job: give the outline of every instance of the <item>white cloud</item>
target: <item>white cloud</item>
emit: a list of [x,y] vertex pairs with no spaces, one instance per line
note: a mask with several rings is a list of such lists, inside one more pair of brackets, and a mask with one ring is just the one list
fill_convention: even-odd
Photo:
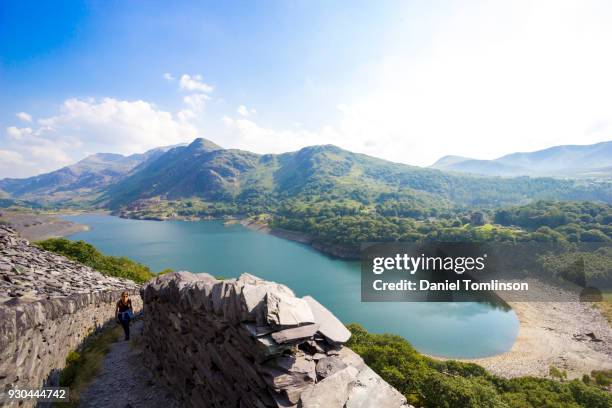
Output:
[[184,122],[190,121],[197,118],[203,111],[205,106],[206,101],[211,99],[208,95],[199,93],[183,96],[183,102],[187,107],[186,109],[180,110],[177,114],[179,121]]
[[10,176],[27,176],[40,172],[49,171],[77,161],[85,155],[100,152],[111,152],[125,154],[145,151],[151,148],[191,141],[198,135],[198,130],[189,120],[188,116],[179,117],[158,109],[153,105],[142,100],[132,101],[124,101],[111,98],[98,99],[68,99],[62,105],[59,114],[38,120],[39,125],[37,129],[10,127],[6,130],[6,139],[9,150],[20,153],[26,163],[33,162],[35,166],[16,166],[0,174],[0,178]]
[[24,136],[27,136],[32,134],[32,129],[28,127],[29,128],[20,128],[13,126],[11,126],[6,129],[7,130],[7,134],[10,138],[15,140],[19,140],[23,139]]
[[183,97],[183,102],[193,110],[197,112],[203,110],[206,100],[210,100],[209,96],[205,94],[200,94],[196,93],[196,94],[187,95]]
[[193,110],[189,109],[182,109],[184,110],[180,110],[177,114],[177,118],[182,122],[188,122],[197,117],[196,113]]
[[338,141],[340,136],[332,126],[326,126],[316,131],[307,130],[300,127],[290,128],[279,128],[264,127],[249,119],[243,118],[235,119],[225,116],[221,119],[227,130],[222,142],[224,146],[231,148],[239,148],[260,153],[280,153],[295,150],[305,146],[330,143],[330,141]]
[[249,116],[250,113],[249,112],[245,105],[240,105],[238,109],[237,110],[238,113],[243,116]]
[[205,93],[209,93],[213,92],[213,87],[203,82],[202,81],[202,75],[197,75],[191,76],[187,74],[183,74],[180,78],[179,85],[180,89],[187,91],[200,91]]
[[251,115],[256,113],[256,110],[253,108],[249,109],[244,105],[240,105],[237,110],[237,113],[244,117],[247,117]]
[[2,178],[2,175],[10,175],[13,168],[18,167],[24,168],[27,165],[24,160],[21,154],[17,152],[10,150],[0,149],[0,178]]
[[16,114],[16,117],[23,121],[27,122],[31,122],[32,120],[32,116],[29,114],[25,112],[20,112]]
[[8,165],[22,164],[24,163],[22,155],[17,152],[9,150],[0,149],[0,163]]
[[194,127],[189,124],[176,121],[171,113],[156,109],[154,105],[141,100],[133,101],[123,101],[112,98],[105,98],[99,101],[92,99],[70,99],[64,102],[61,114],[39,121],[47,135],[52,134],[64,138],[74,138],[90,145],[100,145],[100,149],[109,148],[118,153],[130,153],[166,144],[178,143],[195,136],[197,132]]
[[163,76],[164,79],[168,81],[174,81],[174,79],[175,79],[171,73],[164,73]]

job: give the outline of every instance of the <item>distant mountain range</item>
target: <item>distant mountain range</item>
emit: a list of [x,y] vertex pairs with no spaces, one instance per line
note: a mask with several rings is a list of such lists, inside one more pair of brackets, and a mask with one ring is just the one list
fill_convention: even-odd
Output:
[[545,176],[579,178],[612,178],[612,141],[588,145],[569,145],[557,146],[537,151],[526,153],[512,153],[493,160],[480,160],[457,156],[444,156],[430,167],[436,169],[466,173],[495,176]]
[[[519,177],[511,178],[458,174],[457,166],[474,160],[447,156],[436,163],[446,171],[394,163],[362,154],[353,153],[332,145],[313,146],[282,154],[260,154],[234,149],[225,149],[208,140],[200,138],[187,145],[159,148],[137,155],[95,154],[75,164],[50,173],[24,179],[0,179],[0,188],[6,197],[53,205],[81,205],[117,209],[145,200],[189,200],[194,198],[206,203],[222,203],[255,212],[279,207],[288,200],[311,202],[349,201],[377,205],[390,200],[418,206],[495,206],[524,203],[536,199],[593,200],[612,202],[612,184],[606,181]],[[582,160],[569,153],[577,148],[595,164],[593,168],[606,165],[604,150],[612,144],[593,145],[591,149],[581,146],[558,147],[535,153],[509,155],[487,164],[498,169],[527,168],[530,163],[538,163],[537,169],[560,169],[563,162],[573,167]],[[562,151],[575,160],[561,160]]]
[[86,199],[96,195],[103,189],[131,173],[138,170],[139,166],[144,166],[175,146],[169,146],[152,149],[142,154],[135,154],[127,156],[110,153],[99,153],[91,155],[72,165],[61,168],[55,171],[23,179],[7,178],[0,180],[0,191],[4,192],[5,196],[38,202],[57,202],[69,201],[76,198]]

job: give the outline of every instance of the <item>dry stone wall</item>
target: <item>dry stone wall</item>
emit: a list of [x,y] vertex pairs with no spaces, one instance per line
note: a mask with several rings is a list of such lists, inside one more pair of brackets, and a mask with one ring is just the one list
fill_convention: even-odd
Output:
[[63,257],[37,248],[18,236],[11,228],[0,224],[0,389],[5,390],[13,388],[37,388],[45,384],[56,384],[59,372],[65,365],[65,361],[69,352],[76,349],[90,333],[114,318],[114,307],[123,289],[131,292],[135,309],[140,309],[142,304],[139,294],[139,286],[133,282],[103,275],[99,272]]
[[145,321],[143,335],[145,364],[176,393],[186,407],[246,407],[363,408],[367,407],[388,408],[408,407],[405,398],[368,367],[358,355],[343,345],[350,337],[350,333],[333,314],[311,297],[298,298],[288,287],[245,274],[238,279],[218,280],[207,274],[177,272],[158,277],[143,288]]

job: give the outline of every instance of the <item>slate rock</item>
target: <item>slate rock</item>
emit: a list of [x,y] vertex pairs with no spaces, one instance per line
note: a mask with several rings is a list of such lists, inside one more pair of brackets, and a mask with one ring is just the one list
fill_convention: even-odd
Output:
[[321,379],[326,378],[347,367],[347,365],[341,358],[337,356],[331,357],[325,357],[318,360],[316,366],[316,370],[317,378]]
[[349,366],[305,389],[302,393],[299,406],[303,408],[343,408],[348,398],[351,388],[359,373],[357,369]]
[[396,407],[409,407],[405,397],[387,383],[377,374],[366,365],[359,373],[354,384],[349,393],[345,408]]
[[313,298],[309,296],[304,296],[302,299],[310,306],[316,322],[320,324],[319,333],[325,337],[330,343],[337,343],[344,344],[350,339],[351,333],[336,317],[323,306]]
[[292,342],[297,340],[309,338],[317,332],[319,325],[317,324],[310,324],[302,326],[281,330],[271,334],[272,338],[278,343],[285,343]]
[[284,327],[293,327],[311,323],[315,323],[315,319],[309,305],[305,300],[290,296],[281,292],[267,292],[265,301],[266,320],[268,324]]

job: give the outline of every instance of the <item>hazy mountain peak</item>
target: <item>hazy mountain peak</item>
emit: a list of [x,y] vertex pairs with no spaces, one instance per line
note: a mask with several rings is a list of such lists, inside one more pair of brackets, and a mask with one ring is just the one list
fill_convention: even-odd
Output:
[[88,156],[84,158],[76,163],[67,167],[72,167],[81,165],[94,164],[112,163],[116,162],[120,162],[126,159],[126,157],[120,154],[112,153],[97,153]]
[[207,139],[203,138],[196,138],[195,140],[188,145],[188,149],[193,150],[211,151],[218,150],[222,150],[223,148],[222,147]]
[[298,150],[297,152],[299,155],[306,154],[312,154],[328,152],[335,153],[339,153],[344,151],[343,149],[335,145],[331,144],[326,144],[324,145],[316,145],[304,147]]
[[546,149],[530,152],[520,152],[508,154],[493,160],[479,160],[463,158],[456,156],[445,156],[431,166],[438,169],[477,174],[499,176],[518,176],[522,175],[535,176],[582,177],[601,177],[608,178],[612,175],[607,171],[612,165],[612,141],[587,145],[566,145],[554,146]]
[[441,169],[441,168],[459,163],[465,161],[470,160],[474,160],[474,159],[462,156],[450,155],[446,155],[448,156],[444,156],[439,159],[433,164],[430,167]]

